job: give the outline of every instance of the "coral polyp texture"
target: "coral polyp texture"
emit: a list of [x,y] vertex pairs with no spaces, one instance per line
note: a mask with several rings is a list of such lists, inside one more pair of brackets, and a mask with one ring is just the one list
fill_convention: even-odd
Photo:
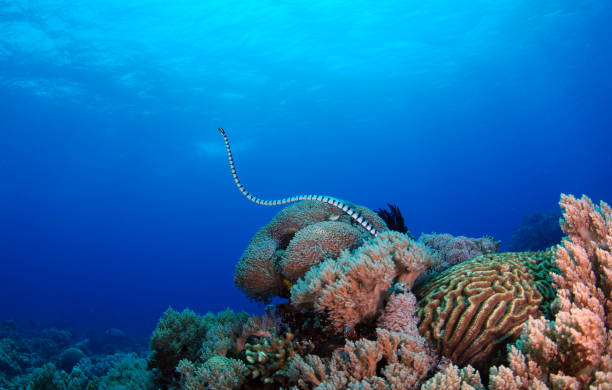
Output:
[[442,266],[444,269],[475,257],[496,252],[499,247],[499,241],[496,241],[492,238],[487,236],[479,238],[471,238],[463,236],[453,236],[449,234],[439,234],[433,233],[431,234],[422,234],[418,241],[431,248],[439,252],[442,260]]
[[522,326],[530,316],[539,316],[544,297],[538,290],[535,283],[539,276],[533,273],[529,264],[550,261],[550,256],[545,253],[507,253],[486,255],[474,258],[450,268],[417,289],[419,330],[439,353],[460,365],[470,364],[481,367],[490,361],[501,346],[519,336]]
[[424,339],[417,334],[394,332],[383,329],[377,329],[375,341],[363,338],[356,341],[346,341],[343,346],[335,350],[330,358],[324,358],[314,355],[294,355],[285,373],[290,383],[297,384],[296,389],[379,389],[399,390],[417,388],[434,366],[435,359],[429,350]]
[[[190,390],[222,388],[233,389],[372,389],[475,390],[612,389],[612,211],[605,202],[596,207],[586,196],[580,199],[563,195],[561,202],[564,213],[561,225],[567,237],[558,247],[542,252],[489,253],[462,260],[443,271],[424,279],[418,275],[441,265],[446,255],[443,247],[432,248],[397,231],[382,231],[375,237],[349,217],[337,214],[326,203],[305,201],[286,208],[255,236],[239,265],[239,273],[253,274],[240,280],[258,282],[257,288],[244,288],[249,295],[261,298],[277,295],[288,297],[290,302],[277,305],[264,316],[254,317],[228,312],[200,317],[191,312],[167,312],[154,333],[150,362],[157,384],[164,388],[180,387]],[[445,242],[463,243],[449,248],[477,248],[479,252],[497,251],[497,243],[491,239],[477,240],[445,236]],[[270,272],[266,279],[261,272]]]
[[[308,269],[324,259],[337,257],[343,249],[354,249],[370,236],[369,232],[346,215],[339,213],[336,207],[325,203],[310,200],[306,200],[294,204],[280,211],[271,222],[258,231],[252,239],[237,265],[234,280],[237,286],[252,298],[262,300],[275,296],[287,296],[287,286],[305,274]],[[368,218],[379,231],[386,231],[386,225],[376,214],[366,208],[353,206],[357,210]]]
[[403,282],[411,286],[417,276],[437,259],[429,249],[399,232],[390,231],[380,234],[353,252],[346,250],[336,259],[328,259],[308,271],[291,289],[291,301],[295,306],[309,308],[326,313],[335,329],[340,332],[353,329],[358,323],[375,319],[381,312],[390,287],[395,282]]

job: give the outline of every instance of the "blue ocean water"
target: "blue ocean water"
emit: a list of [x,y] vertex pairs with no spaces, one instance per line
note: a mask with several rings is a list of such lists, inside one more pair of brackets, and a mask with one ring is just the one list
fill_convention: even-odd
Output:
[[233,286],[233,269],[252,236],[281,209],[257,206],[240,195],[232,180],[218,126],[227,129],[242,182],[249,191],[266,200],[305,193],[332,195],[373,209],[397,203],[412,233],[439,232],[476,237],[490,234],[505,245],[526,214],[556,210],[560,193],[586,194],[594,200],[612,202],[612,90],[611,3],[607,1],[391,1],[379,3],[360,1],[180,1],[104,0],[82,2],[13,0],[0,3],[0,319],[104,329],[114,327],[136,334],[149,334],[166,307],[191,308],[201,313],[226,309],[262,311]]

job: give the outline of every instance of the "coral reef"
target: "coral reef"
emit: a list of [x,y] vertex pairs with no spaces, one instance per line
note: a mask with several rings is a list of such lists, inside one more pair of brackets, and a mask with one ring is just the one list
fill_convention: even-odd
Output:
[[248,318],[247,313],[235,313],[229,310],[213,315],[200,316],[192,311],[187,309],[179,313],[170,307],[161,318],[152,336],[150,348],[152,352],[149,361],[149,367],[155,374],[156,385],[163,387],[178,383],[180,379],[180,373],[176,371],[179,361],[184,360],[196,363],[202,363],[214,356],[224,356],[228,354],[236,354],[244,348],[244,339],[249,335],[243,335],[242,328]]
[[[306,200],[294,204],[280,211],[269,224],[260,229],[252,239],[237,265],[234,280],[237,286],[253,299],[264,300],[274,296],[287,296],[287,282],[293,282],[303,275],[309,268],[326,258],[337,257],[342,249],[358,247],[369,234],[361,225],[355,224],[349,216],[339,213],[336,207],[329,204],[310,200]],[[368,219],[380,232],[387,229],[385,223],[373,212],[365,208],[352,206]]]
[[[55,328],[47,328],[41,329],[32,324],[20,327],[14,322],[5,320],[6,327],[1,331],[4,337],[0,339],[0,388],[8,390],[25,389],[40,390],[84,390],[130,388],[139,389],[153,389],[152,374],[146,367],[146,360],[133,353],[129,354],[115,353],[100,355],[90,353],[87,340],[82,340],[75,343],[73,334],[67,330]],[[142,353],[147,349],[144,343],[134,349]],[[120,369],[121,375],[116,374]]]
[[487,236],[479,238],[470,238],[463,236],[453,236],[449,234],[438,234],[434,233],[430,234],[422,234],[417,241],[439,252],[442,262],[440,266],[436,268],[436,272],[440,272],[447,268],[472,258],[486,254],[494,253],[498,250],[500,242],[496,241],[492,238]]
[[[77,366],[69,373],[58,368],[52,363],[48,363],[41,367],[34,370],[32,374],[25,380],[27,390],[112,390],[119,389],[154,390],[153,375],[147,368],[147,363],[145,359],[139,358],[134,354],[127,354],[121,356],[108,370],[106,374],[99,377],[93,377],[89,375],[86,367]],[[16,386],[23,388],[21,384]]]
[[81,359],[85,357],[85,354],[78,348],[74,347],[70,347],[63,351],[60,356],[59,367],[63,370],[67,372],[71,372],[73,368]]
[[0,340],[0,372],[4,373],[8,376],[13,376],[22,372],[28,363],[27,357],[20,353],[16,344],[11,338],[5,338]]
[[[161,390],[252,389],[330,390],[334,389],[421,390],[477,390],[612,389],[612,210],[605,202],[595,206],[585,195],[580,199],[563,195],[560,203],[564,212],[561,226],[567,237],[555,248],[540,252],[517,252],[495,253],[498,243],[489,238],[475,239],[445,235],[423,235],[418,242],[402,233],[385,229],[383,222],[376,236],[325,202],[305,201],[286,208],[255,236],[239,264],[236,276],[247,295],[262,300],[277,295],[289,298],[288,302],[268,306],[261,317],[227,311],[202,316],[188,309],[178,312],[170,308],[164,313],[152,335],[148,360],[133,354],[94,355],[87,341],[75,342],[71,332],[50,328],[29,337],[22,336],[13,322],[4,322],[0,328],[0,389],[108,390],[113,389]],[[102,338],[111,344],[127,338],[121,330],[112,329]],[[359,214],[369,215],[365,208]]]
[[152,353],[149,360],[149,368],[152,369],[156,376],[156,382],[161,385],[169,384],[178,380],[178,375],[175,371],[179,361],[183,359],[194,360],[199,358],[201,346],[210,327],[209,323],[202,317],[187,309],[180,313],[170,308],[163,314],[152,336],[150,346]]
[[356,341],[346,341],[344,347],[336,349],[330,359],[320,357],[316,355],[295,355],[286,371],[286,375],[291,383],[300,389],[331,389],[352,388],[357,389],[369,387],[396,390],[411,388],[418,386],[433,367],[435,359],[427,348],[425,340],[416,333],[412,334],[390,331],[383,329],[376,329],[376,340],[360,339]]
[[327,221],[313,224],[305,227],[297,232],[292,239],[283,254],[279,260],[278,267],[282,275],[291,282],[294,282],[301,277],[314,265],[327,258],[337,258],[343,249],[353,249],[361,243],[363,237],[359,230],[352,226],[338,221]]
[[284,337],[268,337],[256,338],[251,342],[246,344],[246,357],[248,372],[248,376],[255,378],[263,377],[263,383],[271,383],[275,381],[275,376],[279,375],[287,365],[289,360],[295,353],[295,348],[294,337],[292,333],[286,333]]
[[221,356],[213,356],[205,362],[197,367],[191,362],[187,360],[181,360],[176,370],[182,374],[182,384],[181,388],[185,390],[219,390],[238,389],[243,385],[247,371],[247,367],[241,360],[233,359]]
[[557,292],[557,297],[553,305],[555,316],[552,321],[535,316],[529,320],[523,329],[518,342],[510,347],[508,355],[508,366],[492,367],[490,381],[491,389],[527,389],[531,388],[602,389],[612,388],[612,209],[603,201],[596,207],[587,196],[577,199],[572,196],[562,195],[560,204],[564,212],[561,226],[567,237],[555,250],[555,261],[560,273],[552,274]]
[[122,358],[109,370],[107,374],[91,382],[88,388],[95,388],[99,390],[131,389],[136,390],[154,390],[153,373],[147,369],[147,360],[139,358],[134,354],[127,354]]
[[430,379],[422,385],[421,390],[484,390],[484,386],[482,385],[479,373],[474,368],[469,365],[461,369],[451,363],[447,368],[442,371],[437,373]]
[[455,363],[460,365],[471,364],[478,367],[488,364],[498,351],[507,342],[517,338],[525,321],[531,316],[540,315],[540,307],[545,299],[536,287],[535,280],[538,275],[534,275],[526,264],[550,261],[550,257],[543,253],[533,253],[508,253],[484,255],[461,263],[450,268],[425,284],[415,289],[415,294],[418,300],[418,316],[420,332],[440,354],[449,358]]
[[291,289],[291,302],[298,307],[304,307],[327,313],[332,324],[338,332],[351,331],[358,323],[375,319],[382,309],[390,287],[393,282],[405,282],[411,286],[419,273],[438,260],[427,248],[401,233],[390,231],[381,234],[352,253],[346,250],[336,259],[328,259],[308,271]]

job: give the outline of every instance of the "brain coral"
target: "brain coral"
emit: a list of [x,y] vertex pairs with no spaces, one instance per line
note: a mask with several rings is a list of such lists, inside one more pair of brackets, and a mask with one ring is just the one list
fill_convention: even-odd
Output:
[[551,252],[526,252],[491,254],[477,257],[450,268],[425,284],[414,290],[418,300],[418,316],[420,332],[440,354],[447,357],[460,366],[471,364],[478,367],[494,356],[505,343],[514,339],[520,334],[521,328],[530,316],[538,317],[543,304],[550,303],[550,295],[541,293],[548,291],[550,284],[548,277],[548,267],[543,265],[551,263]]
[[[237,265],[234,280],[237,286],[253,299],[265,299],[275,296],[284,296],[287,292],[285,281],[293,282],[303,275],[312,265],[325,258],[338,256],[341,249],[357,247],[364,238],[369,236],[369,232],[346,215],[340,215],[339,209],[329,204],[305,199],[280,211],[269,224],[260,229],[252,239]],[[362,215],[368,219],[377,230],[382,231],[387,230],[385,223],[374,213],[366,208],[353,207]]]

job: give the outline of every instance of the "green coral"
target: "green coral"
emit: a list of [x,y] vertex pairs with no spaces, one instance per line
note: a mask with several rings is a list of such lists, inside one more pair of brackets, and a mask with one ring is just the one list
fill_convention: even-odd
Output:
[[75,370],[69,374],[62,370],[58,370],[53,363],[48,363],[37,369],[30,375],[26,389],[29,390],[82,390],[86,388],[88,381],[88,379],[81,370]]
[[200,346],[204,340],[209,327],[208,321],[203,317],[186,308],[180,313],[170,308],[163,314],[152,336],[150,347],[152,353],[149,360],[149,366],[154,372],[156,376],[156,380],[159,385],[167,385],[179,379],[175,369],[181,359],[196,360],[199,356]]
[[526,252],[531,255],[525,259],[525,264],[529,270],[534,280],[535,287],[539,291],[543,298],[540,306],[540,310],[547,319],[554,319],[554,314],[551,305],[556,297],[556,291],[552,283],[551,272],[558,274],[561,272],[554,262],[552,250],[548,250],[539,252]]
[[249,318],[248,313],[235,313],[229,309],[219,313],[215,316],[209,313],[205,317],[210,322],[210,327],[206,333],[205,339],[202,343],[199,357],[202,362],[206,361],[214,356],[225,356],[237,352],[237,341],[241,336],[244,325]]
[[0,339],[0,372],[6,373],[10,377],[21,373],[27,364],[25,357],[19,353],[16,343],[10,338]]
[[149,361],[149,368],[154,371],[156,384],[161,387],[166,387],[178,383],[180,376],[176,369],[180,361],[185,359],[197,364],[202,363],[213,356],[219,355],[223,356],[236,350],[236,341],[241,333],[243,324],[248,320],[248,313],[235,313],[229,309],[216,315],[209,313],[204,316],[199,315],[188,309],[179,313],[170,307],[161,318],[152,336],[150,347],[152,351]]
[[147,360],[139,358],[134,354],[129,354],[110,370],[107,375],[101,378],[96,385],[95,389],[102,390],[147,390],[155,388],[153,381],[153,374],[147,370]]
[[176,370],[182,374],[182,388],[186,390],[202,390],[206,389],[215,390],[238,389],[244,382],[247,368],[242,361],[221,356],[213,356],[204,363],[198,366],[187,360],[182,360]]
[[27,386],[18,388],[24,388],[28,390],[130,390],[149,390],[154,389],[153,376],[151,372],[147,370],[147,363],[145,359],[139,358],[134,354],[128,354],[119,361],[105,376],[101,377],[89,378],[83,369],[80,366],[76,365],[70,374],[57,368],[52,362],[36,369],[27,379]]

